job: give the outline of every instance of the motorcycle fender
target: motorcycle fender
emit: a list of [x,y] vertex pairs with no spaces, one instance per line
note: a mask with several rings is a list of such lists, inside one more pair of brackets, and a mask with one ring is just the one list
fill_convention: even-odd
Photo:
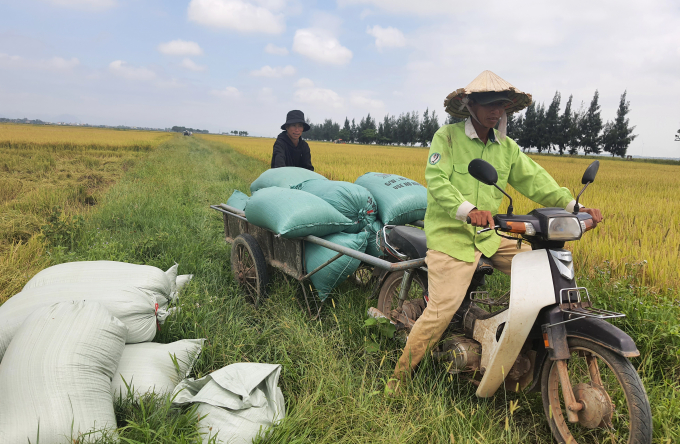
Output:
[[[493,317],[475,322],[473,338],[482,344],[481,366],[486,368],[476,393],[478,397],[491,397],[501,385],[516,360],[541,309],[547,306],[555,304],[555,295],[547,250],[534,250],[517,254],[513,259],[511,275],[511,289],[508,309]],[[501,335],[497,338],[498,327],[505,322]]]
[[563,324],[566,328],[566,333],[568,337],[576,337],[586,339],[596,343],[624,357],[635,357],[640,355],[635,343],[631,337],[617,327],[602,319],[590,318],[579,319]]

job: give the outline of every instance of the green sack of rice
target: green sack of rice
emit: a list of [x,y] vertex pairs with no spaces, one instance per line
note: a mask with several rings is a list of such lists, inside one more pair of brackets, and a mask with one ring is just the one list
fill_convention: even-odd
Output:
[[368,225],[363,230],[369,234],[367,247],[366,248],[365,253],[375,257],[380,257],[385,254],[380,250],[377,237],[377,233],[383,228],[383,224],[378,220]]
[[292,167],[281,167],[267,170],[260,175],[256,180],[252,182],[250,188],[251,194],[263,188],[276,187],[288,188],[310,179],[316,179],[327,180],[324,176],[304,168]]
[[242,211],[244,211],[249,198],[250,197],[238,190],[234,190],[234,191],[230,197],[227,201],[227,205],[233,207]]
[[[311,276],[310,279],[318,292],[319,298],[323,301],[326,299],[331,291],[343,282],[357,270],[362,261],[343,255]],[[307,273],[309,273],[335,256],[337,252],[321,246],[307,242],[305,244],[305,264]],[[357,251],[364,252],[368,242],[369,233],[365,231],[357,234],[345,233],[338,233],[323,237],[327,241],[350,248]]]
[[286,238],[302,237],[312,235],[320,237],[342,231],[354,224],[322,199],[309,193],[288,188],[270,187],[258,191],[251,196],[245,210],[246,217],[250,223],[269,230]]
[[368,189],[374,197],[378,206],[378,216],[385,225],[401,225],[415,222],[424,218],[427,202],[427,189],[415,181],[398,175],[369,172],[358,178],[355,183]]
[[350,233],[358,233],[367,225],[375,221],[377,213],[377,206],[373,197],[367,189],[361,186],[348,182],[327,180],[312,179],[303,182],[291,188],[298,189],[313,194],[322,199],[330,204],[343,215],[356,224],[343,231]]

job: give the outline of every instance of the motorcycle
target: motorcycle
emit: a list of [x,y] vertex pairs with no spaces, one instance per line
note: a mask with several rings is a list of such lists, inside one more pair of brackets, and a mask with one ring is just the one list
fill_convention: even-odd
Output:
[[[469,165],[469,174],[483,183],[494,186],[510,199],[507,213],[494,216],[496,235],[530,243],[533,250],[516,254],[512,263],[510,291],[500,298],[493,298],[479,288],[485,284],[485,276],[493,274],[493,265],[488,258],[482,257],[462,303],[433,355],[448,363],[448,373],[461,375],[477,385],[476,396],[484,398],[493,396],[502,385],[509,391],[541,392],[544,411],[554,437],[558,443],[603,442],[651,443],[652,438],[652,421],[650,405],[643,385],[629,358],[640,355],[632,338],[606,320],[626,315],[594,307],[587,288],[576,285],[572,255],[564,246],[566,241],[577,241],[594,226],[591,215],[578,211],[578,199],[594,180],[600,163],[596,160],[587,168],[582,178],[583,188],[577,198],[573,214],[561,208],[538,208],[525,215],[513,215],[512,198],[496,184],[498,177],[494,167],[482,159],[475,159]],[[401,330],[409,331],[427,306],[427,268],[423,267],[379,276],[376,288],[380,290],[377,309],[369,310],[374,317],[386,317]],[[425,257],[427,249],[424,231],[410,226],[387,226],[378,233],[381,248],[397,261]],[[507,236],[501,233],[513,233],[521,238]],[[476,233],[492,230],[485,227]]]

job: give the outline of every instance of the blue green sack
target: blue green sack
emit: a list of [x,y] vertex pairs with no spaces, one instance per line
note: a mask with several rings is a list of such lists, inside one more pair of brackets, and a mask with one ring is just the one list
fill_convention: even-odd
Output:
[[427,206],[427,192],[425,187],[415,181],[398,175],[369,172],[358,178],[355,183],[368,189],[374,197],[378,206],[378,216],[385,225],[404,225],[423,219]]
[[364,231],[369,234],[368,241],[365,253],[375,257],[380,257],[385,255],[380,249],[378,243],[377,234],[383,227],[383,225],[378,219],[371,224],[365,226]]
[[261,189],[271,187],[277,187],[288,188],[307,180],[314,179],[327,180],[324,176],[304,168],[292,167],[280,167],[267,170],[260,175],[256,180],[251,183],[250,188],[251,194]]
[[230,197],[227,201],[227,205],[238,209],[244,211],[249,198],[250,197],[238,190],[234,190]]
[[350,233],[358,233],[367,225],[375,221],[377,213],[377,205],[372,195],[366,188],[349,182],[339,181],[312,179],[303,182],[291,188],[307,192],[319,197],[330,204],[343,215],[355,223],[352,227],[347,228],[343,231]]
[[[318,292],[319,298],[323,301],[326,299],[331,291],[343,282],[357,270],[362,261],[343,255],[311,276],[310,279]],[[305,244],[305,260],[306,272],[309,273],[335,256],[337,252],[318,245],[307,242]],[[364,252],[368,242],[368,233],[365,231],[357,234],[345,233],[338,233],[323,237],[327,241],[350,248],[357,251]]]
[[255,225],[267,229],[286,238],[302,237],[312,235],[320,237],[339,232],[353,225],[353,223],[322,199],[309,193],[288,188],[271,187],[259,190],[251,196],[245,210],[246,220]]

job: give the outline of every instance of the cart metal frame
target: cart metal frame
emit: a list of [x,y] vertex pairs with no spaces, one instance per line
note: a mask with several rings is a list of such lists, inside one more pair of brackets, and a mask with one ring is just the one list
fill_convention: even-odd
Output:
[[[308,313],[312,318],[312,312],[308,295],[304,283],[311,276],[341,257],[346,255],[359,260],[363,263],[381,270],[383,276],[392,272],[412,270],[424,266],[424,258],[398,262],[392,262],[357,251],[311,235],[300,238],[284,238],[269,230],[254,225],[247,220],[243,211],[223,203],[209,206],[214,210],[222,213],[223,217],[226,242],[232,244],[239,235],[248,234],[255,239],[268,265],[297,280],[303,292]],[[307,272],[304,265],[305,241],[322,246],[338,253],[333,257],[315,269]],[[323,302],[319,305],[315,318],[319,316]],[[404,275],[410,276],[411,272]]]

